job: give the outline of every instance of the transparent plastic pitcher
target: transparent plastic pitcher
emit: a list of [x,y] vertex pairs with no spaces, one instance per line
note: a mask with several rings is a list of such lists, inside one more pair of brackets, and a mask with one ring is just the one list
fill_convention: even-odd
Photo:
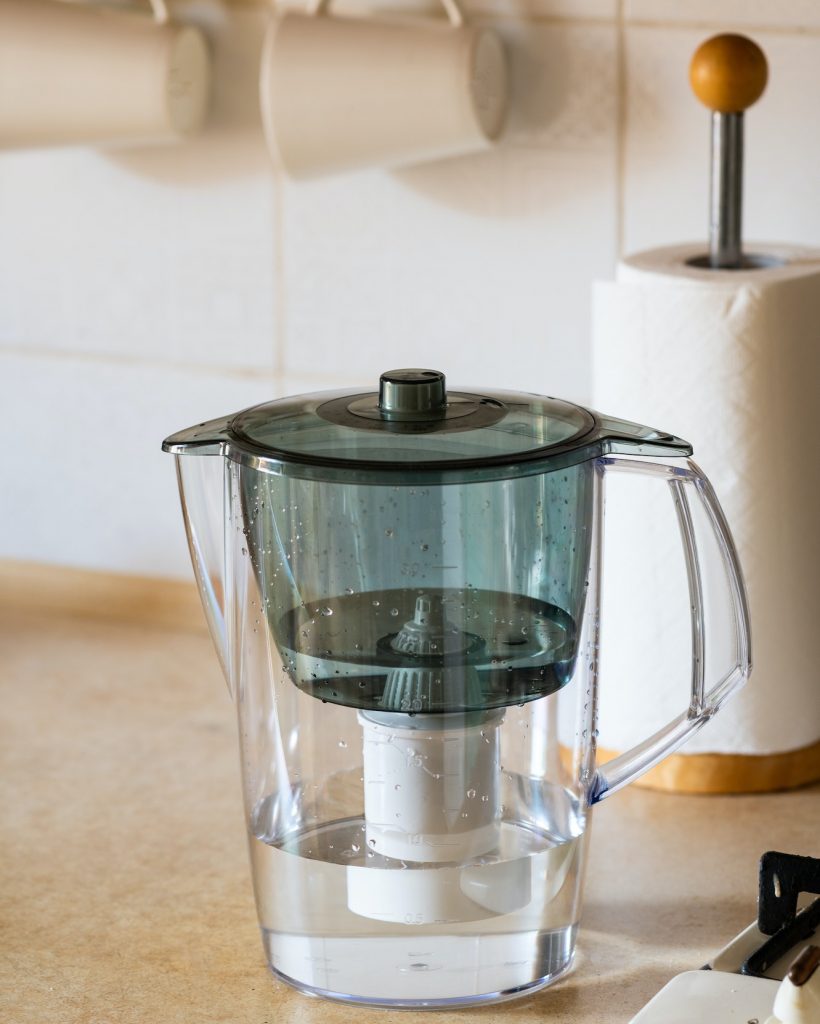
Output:
[[[526,993],[558,979],[571,965],[576,940],[591,808],[657,763],[703,725],[750,673],[749,623],[743,582],[729,531],[711,487],[691,460],[689,444],[671,435],[532,394],[446,390],[442,373],[402,369],[382,375],[378,392],[323,393],[276,401],[177,433],[163,444],[176,460],[190,550],[208,621],[237,708],[246,812],[256,901],[266,955],[274,975],[306,992],[355,1003],[416,1008],[479,1004]],[[603,490],[612,472],[648,474],[670,493],[669,528],[679,527],[691,604],[692,673],[678,717],[637,747],[600,766],[595,758]]]

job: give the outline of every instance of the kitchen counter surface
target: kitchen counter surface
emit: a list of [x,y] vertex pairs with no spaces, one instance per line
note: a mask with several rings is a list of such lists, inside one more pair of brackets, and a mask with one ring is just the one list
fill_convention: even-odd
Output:
[[418,1020],[465,1024],[502,1018],[513,1024],[550,1019],[568,1024],[624,1024],[676,973],[698,967],[755,916],[757,860],[767,848],[819,855],[820,787],[761,797],[683,797],[632,790],[617,794],[596,810],[579,951],[573,972],[551,989],[502,1007],[420,1015],[358,1009],[307,998],[272,980],[266,971],[255,920],[244,837],[232,708],[205,632],[2,610],[0,617],[0,841],[3,883],[0,899],[0,1020],[14,1024],[176,1024],[182,1022],[333,1024],[354,1018],[380,1024]]

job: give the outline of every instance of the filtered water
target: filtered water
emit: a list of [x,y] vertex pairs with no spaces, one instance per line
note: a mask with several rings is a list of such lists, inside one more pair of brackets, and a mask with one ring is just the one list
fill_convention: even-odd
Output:
[[566,971],[571,962],[580,903],[581,867],[585,844],[584,819],[574,797],[566,790],[522,777],[511,778],[509,787],[527,797],[537,815],[502,816],[495,850],[465,863],[424,863],[383,857],[368,846],[365,817],[347,817],[272,836],[269,823],[280,817],[267,797],[256,809],[250,843],[258,913],[269,964],[277,975],[303,990],[346,1001],[393,1006],[440,1006],[475,1003],[547,984]]

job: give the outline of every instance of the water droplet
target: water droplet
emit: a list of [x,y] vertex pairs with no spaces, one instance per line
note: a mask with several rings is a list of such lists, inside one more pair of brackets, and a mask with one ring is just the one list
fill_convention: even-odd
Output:
[[486,803],[490,800],[487,794],[481,796],[481,802]]
[[354,593],[354,589],[351,587],[346,587],[344,591],[346,595],[351,595]]
[[395,535],[393,529],[387,528],[384,532],[386,537],[391,538]]
[[356,843],[352,843],[351,846],[351,850],[355,853],[359,852],[360,848],[360,846]]
[[469,789],[471,790],[468,790],[466,795],[470,799],[472,799],[476,797],[476,790],[474,789]]
[[327,617],[333,615],[333,611],[329,606],[325,606],[319,609],[321,615]]
[[381,602],[377,599],[372,601],[372,606],[375,607],[379,607]]
[[399,784],[395,784],[394,789],[396,791],[400,791],[401,787],[401,785]]
[[393,617],[397,617],[399,614],[399,609],[394,607],[390,609],[390,615]]
[[375,847],[376,843],[376,840],[374,839],[370,839],[368,842],[371,847]]
[[347,749],[347,744],[345,740],[341,739],[338,742],[338,747],[343,749]]

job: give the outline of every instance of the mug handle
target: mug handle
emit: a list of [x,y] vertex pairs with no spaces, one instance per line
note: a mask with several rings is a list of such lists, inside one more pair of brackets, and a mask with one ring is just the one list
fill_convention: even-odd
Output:
[[[687,460],[684,466],[607,455],[597,460],[601,472],[627,472],[652,476],[666,482],[675,507],[683,548],[691,607],[692,661],[690,700],[688,708],[652,736],[599,767],[593,777],[589,798],[591,805],[598,802],[635,780],[679,747],[714,715],[725,701],[747,680],[751,670],[750,626],[747,594],[735,545],[723,512],[710,482],[693,460]],[[731,597],[735,634],[735,664],[707,691],[705,685],[705,616],[701,564],[699,557],[688,491],[693,491],[702,505],[719,547]]]
[[[465,24],[465,20],[464,15],[458,0],[440,0],[452,27],[459,28]],[[306,13],[312,16],[316,16],[327,13],[331,0],[311,0],[306,9]],[[162,3],[164,0],[152,0],[152,3],[157,2]]]

